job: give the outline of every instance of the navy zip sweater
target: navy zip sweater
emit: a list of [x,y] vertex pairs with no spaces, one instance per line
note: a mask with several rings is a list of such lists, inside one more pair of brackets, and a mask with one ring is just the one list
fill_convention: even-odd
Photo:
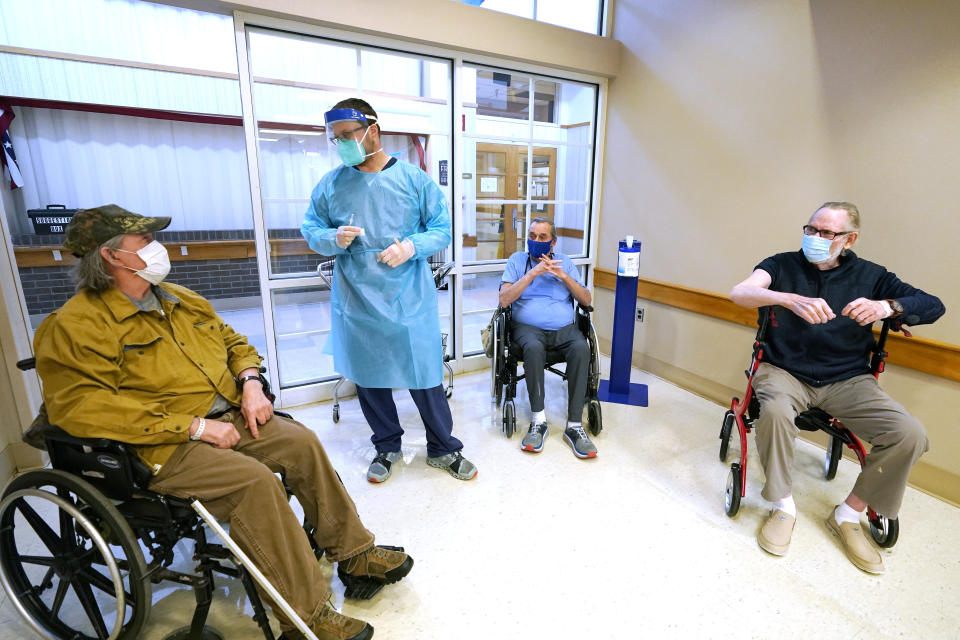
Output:
[[823,272],[807,261],[801,250],[777,254],[762,261],[756,268],[766,271],[771,277],[770,289],[825,300],[837,317],[824,324],[811,324],[787,309],[777,307],[775,313],[777,325],[768,327],[764,360],[789,372],[802,381],[816,387],[870,373],[869,359],[874,340],[871,325],[863,327],[840,313],[849,302],[861,297],[873,300],[895,299],[904,306],[903,316],[916,315],[919,321],[913,324],[932,323],[944,314],[945,309],[940,299],[901,281],[896,275],[877,264],[859,258],[851,251],[840,257],[840,265]]

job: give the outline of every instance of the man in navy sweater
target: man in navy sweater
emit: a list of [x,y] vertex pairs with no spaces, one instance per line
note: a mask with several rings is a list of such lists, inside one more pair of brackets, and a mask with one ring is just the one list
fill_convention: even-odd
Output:
[[751,275],[733,288],[730,297],[737,304],[751,308],[776,306],[777,327],[768,330],[766,354],[754,377],[753,386],[761,406],[756,426],[756,441],[767,481],[761,495],[773,504],[769,516],[757,533],[758,544],[767,552],[781,557],[788,549],[797,514],[790,481],[797,429],[793,420],[799,412],[816,405],[842,421],[853,433],[873,446],[850,494],[827,518],[827,526],[839,537],[850,562],[867,573],[883,573],[882,559],[861,528],[860,517],[868,505],[889,519],[897,518],[911,467],[929,447],[923,425],[880,388],[868,365],[873,340],[872,323],[890,317],[915,316],[915,324],[931,323],[945,313],[941,300],[907,284],[881,266],[858,257],[850,250],[859,236],[860,215],[853,203],[829,202],[818,208],[803,229],[802,250],[774,255],[759,263]]

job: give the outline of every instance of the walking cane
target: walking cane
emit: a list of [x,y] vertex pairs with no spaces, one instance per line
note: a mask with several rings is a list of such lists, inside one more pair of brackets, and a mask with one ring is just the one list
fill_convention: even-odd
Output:
[[210,528],[225,544],[239,563],[247,569],[258,584],[282,610],[304,636],[309,640],[318,640],[318,638],[242,550],[229,536],[216,520],[198,500],[194,499],[191,503],[192,508],[197,512]]

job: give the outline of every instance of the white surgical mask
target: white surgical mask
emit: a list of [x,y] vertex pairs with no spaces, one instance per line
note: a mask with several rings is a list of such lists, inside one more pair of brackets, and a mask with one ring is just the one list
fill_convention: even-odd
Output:
[[842,242],[835,252],[829,251],[834,240],[829,240],[816,235],[811,236],[803,235],[802,240],[802,250],[808,261],[814,264],[818,264],[835,259],[841,252],[843,248]]
[[169,273],[171,266],[168,253],[165,247],[155,240],[136,252],[119,249],[116,250],[128,253],[134,253],[140,257],[146,265],[144,269],[138,270],[132,268],[125,265],[120,265],[134,272],[142,278],[154,285],[158,284],[163,281]]

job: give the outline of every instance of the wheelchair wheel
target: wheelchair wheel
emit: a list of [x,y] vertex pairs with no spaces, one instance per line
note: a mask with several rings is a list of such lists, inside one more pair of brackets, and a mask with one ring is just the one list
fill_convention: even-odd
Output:
[[719,458],[721,462],[726,462],[728,455],[728,449],[733,425],[735,421],[734,415],[732,411],[728,410],[724,416],[720,434],[720,443]]
[[730,517],[735,516],[738,512],[740,505],[742,489],[742,484],[739,463],[733,463],[728,475],[725,492],[725,508],[726,514]]
[[890,548],[894,546],[898,540],[899,530],[899,526],[898,519],[889,519],[877,513],[876,518],[869,519],[871,535],[876,544],[882,548]]
[[833,480],[837,473],[839,461],[842,457],[843,442],[838,438],[831,435],[829,441],[826,451],[824,466],[824,475],[826,480]]
[[137,639],[147,619],[151,604],[151,587],[140,546],[127,522],[110,501],[80,477],[58,470],[38,470],[21,475],[9,484],[0,503],[0,579],[11,601],[28,623],[42,636],[75,640],[94,640]]
[[502,412],[502,431],[507,438],[511,438],[516,430],[515,409],[513,401],[508,401],[503,405]]
[[597,436],[602,430],[602,413],[600,403],[598,400],[594,399],[589,401],[588,408],[588,427],[592,435]]

